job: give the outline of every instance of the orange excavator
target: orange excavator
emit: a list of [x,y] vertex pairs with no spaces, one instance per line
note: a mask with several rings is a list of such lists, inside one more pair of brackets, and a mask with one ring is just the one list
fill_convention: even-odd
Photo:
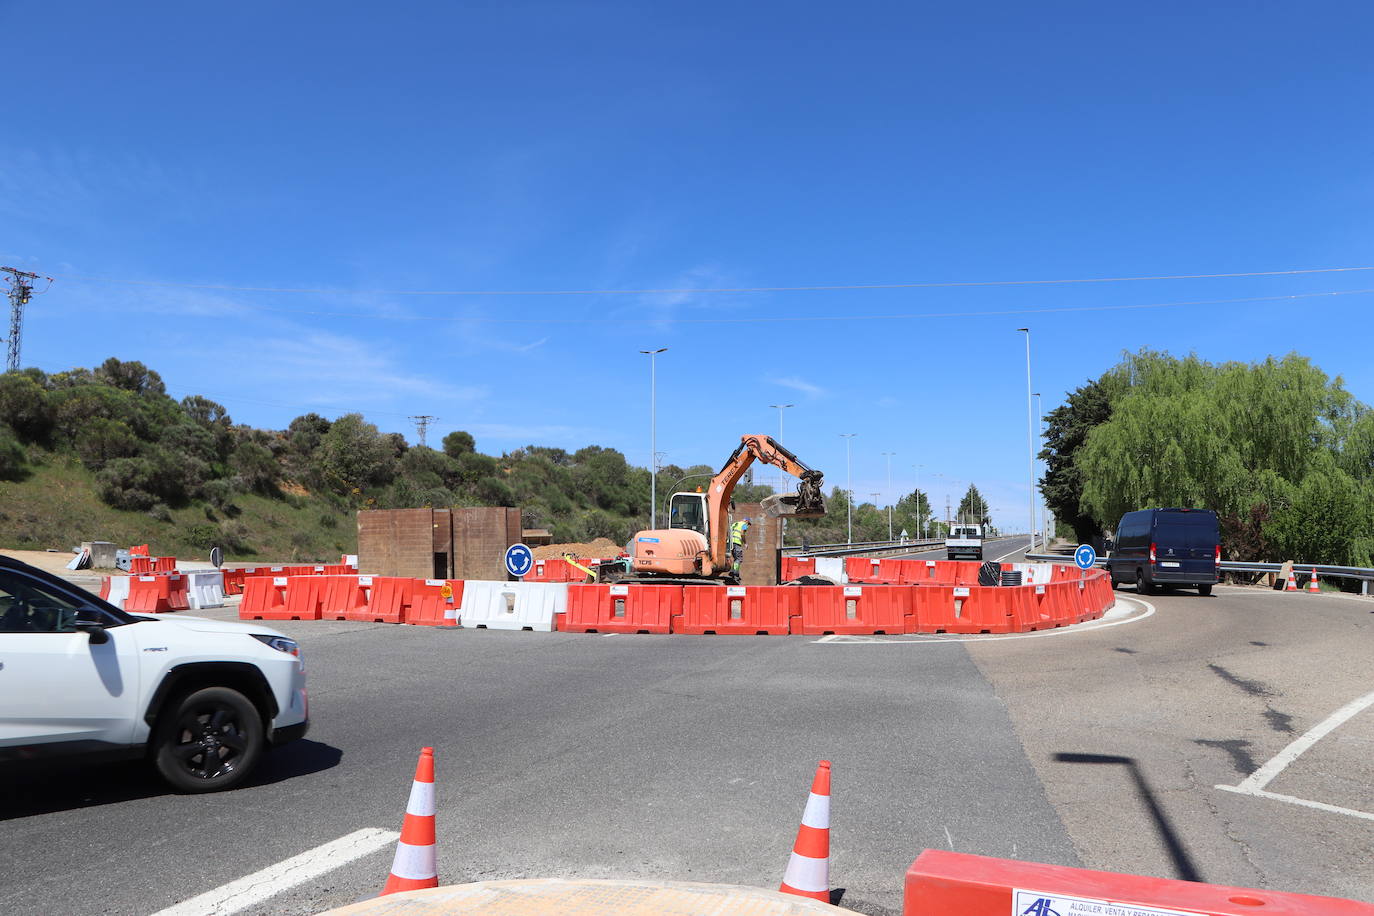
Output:
[[795,493],[771,495],[763,501],[763,514],[768,517],[819,517],[825,514],[821,472],[809,468],[782,445],[767,435],[747,435],[703,491],[673,493],[669,500],[667,529],[639,531],[628,545],[626,565],[614,570],[602,565],[602,581],[647,581],[673,583],[734,582],[729,548],[730,511],[734,488],[754,461],[772,465],[801,480]]

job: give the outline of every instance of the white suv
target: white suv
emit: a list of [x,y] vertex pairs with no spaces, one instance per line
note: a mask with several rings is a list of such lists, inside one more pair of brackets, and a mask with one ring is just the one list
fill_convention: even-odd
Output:
[[141,615],[122,612],[84,590],[17,560],[0,556],[0,761],[81,754],[148,757],[172,787],[190,793],[232,788],[246,780],[268,744],[279,744],[303,736],[309,727],[304,670],[297,642],[266,627],[183,616]]

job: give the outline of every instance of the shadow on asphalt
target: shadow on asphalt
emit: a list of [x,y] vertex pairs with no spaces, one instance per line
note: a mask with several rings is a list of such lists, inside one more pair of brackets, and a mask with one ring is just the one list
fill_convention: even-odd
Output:
[[[144,761],[124,761],[103,763],[72,760],[7,763],[0,772],[0,821],[176,794],[157,774],[151,764]],[[255,773],[238,791],[244,791],[323,771],[338,765],[343,755],[342,751],[329,745],[307,739],[300,739],[268,751],[262,758]]]
[[1159,804],[1154,791],[1145,778],[1135,759],[1126,756],[1060,752],[1055,754],[1053,759],[1058,762],[1097,765],[1113,765],[1126,767],[1134,781],[1138,795],[1150,811],[1161,840],[1174,864],[1176,875],[1181,880],[1199,882],[1203,879],[1185,845],[1174,829],[1172,823]]

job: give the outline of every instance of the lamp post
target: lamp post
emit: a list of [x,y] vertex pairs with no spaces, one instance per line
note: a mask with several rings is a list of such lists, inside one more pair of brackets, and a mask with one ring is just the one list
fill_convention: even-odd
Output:
[[847,512],[847,544],[852,544],[852,503],[853,499],[852,486],[852,438],[858,434],[852,433],[839,435],[846,440],[847,468],[846,504]]
[[[925,466],[918,464],[911,465],[915,471],[915,480],[914,487],[916,499],[916,508],[918,515],[919,535],[922,540],[926,539],[927,524],[924,516],[920,511],[919,470]],[[929,499],[927,499],[928,506],[929,508]]]
[[657,460],[656,437],[656,356],[668,348],[659,348],[652,350],[639,350],[641,354],[650,356],[651,368],[651,448],[650,452],[651,476],[651,503],[650,530],[656,529],[656,482]]
[[[1035,401],[1035,414],[1037,422],[1037,441],[1043,448],[1044,429],[1042,395],[1038,391],[1033,394]],[[1047,525],[1045,518],[1045,507],[1043,498],[1036,498],[1037,512],[1040,522],[1038,529],[1040,531],[1042,548],[1048,544]]]
[[[793,404],[774,404],[769,406],[779,411],[779,442],[782,442],[784,430],[784,411],[797,405]],[[779,493],[786,488],[786,474],[779,469],[778,473],[779,483]]]
[[893,532],[892,479],[891,470],[891,459],[897,453],[885,452],[881,453],[887,460],[887,482],[888,490],[887,494],[888,502],[889,542],[894,541]]
[[1019,328],[1018,331],[1025,334],[1026,354],[1027,400],[1028,474],[1029,491],[1028,496],[1028,554],[1034,552],[1034,504],[1035,500],[1034,485],[1034,432],[1032,398],[1031,355],[1030,328]]

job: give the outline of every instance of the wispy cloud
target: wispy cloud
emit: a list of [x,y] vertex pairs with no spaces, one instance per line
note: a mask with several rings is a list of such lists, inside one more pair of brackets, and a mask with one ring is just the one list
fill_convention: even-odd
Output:
[[769,379],[771,383],[797,391],[812,397],[824,397],[828,392],[822,387],[795,376],[788,377],[773,377]]

